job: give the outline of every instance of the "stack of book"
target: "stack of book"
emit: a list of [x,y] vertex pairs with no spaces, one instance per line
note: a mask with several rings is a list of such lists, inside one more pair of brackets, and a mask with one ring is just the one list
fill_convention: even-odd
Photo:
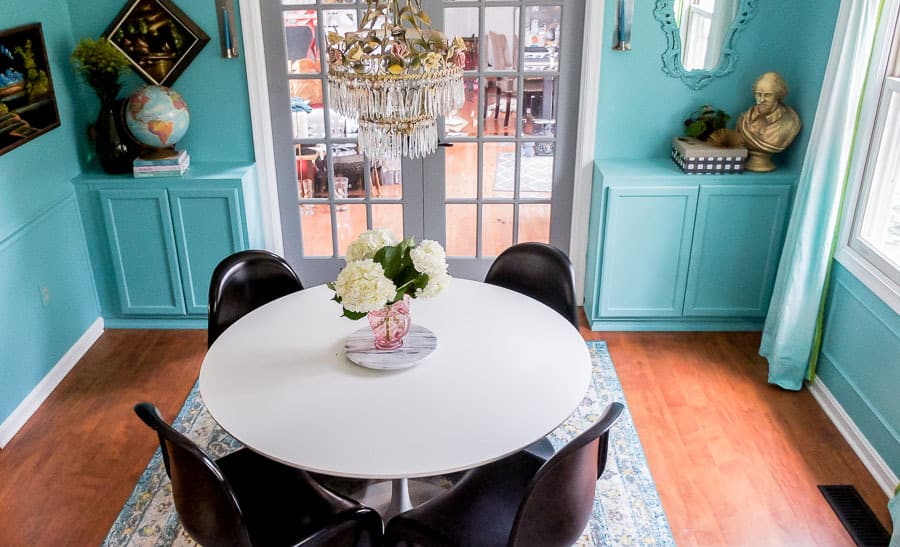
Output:
[[181,176],[187,171],[190,165],[190,157],[186,150],[180,150],[177,155],[170,158],[160,159],[146,159],[138,158],[133,161],[133,174],[135,178],[169,176]]

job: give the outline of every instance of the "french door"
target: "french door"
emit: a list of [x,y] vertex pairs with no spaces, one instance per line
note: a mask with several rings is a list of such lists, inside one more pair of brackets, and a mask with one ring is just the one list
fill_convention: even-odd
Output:
[[325,41],[326,32],[354,30],[367,4],[357,0],[283,0],[262,2],[263,23],[279,200],[286,257],[308,286],[332,280],[343,265],[346,247],[362,230],[388,228],[396,235],[438,240],[447,248],[451,275],[481,280],[494,258],[508,246],[523,241],[545,241],[567,251],[572,202],[584,0],[422,0],[423,8],[432,16],[433,25],[449,36],[462,36],[468,47],[465,71],[466,103],[440,124],[442,145],[436,153],[422,160],[406,159],[373,163],[359,153],[356,142],[357,124],[329,109]]

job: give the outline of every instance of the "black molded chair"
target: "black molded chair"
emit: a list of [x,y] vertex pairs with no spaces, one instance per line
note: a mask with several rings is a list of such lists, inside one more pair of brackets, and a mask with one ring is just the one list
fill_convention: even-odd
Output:
[[[567,255],[557,248],[543,243],[528,242],[514,245],[503,251],[493,262],[485,278],[485,282],[515,291],[538,300],[556,311],[578,329],[578,316],[575,293],[574,268]],[[531,445],[527,450],[546,461],[555,451],[549,440],[544,438]]]
[[543,243],[529,242],[514,245],[503,251],[493,262],[485,278],[485,282],[507,288],[534,298],[557,311],[578,329],[578,315],[575,294],[574,268],[567,255],[555,247]]
[[471,471],[450,490],[418,507],[394,517],[385,529],[385,546],[469,547],[496,546],[518,547],[529,546],[543,547],[571,546],[581,535],[590,519],[593,506],[596,483],[606,467],[610,429],[625,408],[621,403],[612,403],[597,423],[568,444],[546,462],[524,451]]
[[134,409],[139,418],[157,432],[167,473],[171,480],[174,502],[183,527],[194,540],[205,546],[372,546],[380,544],[383,529],[380,516],[373,510],[331,492],[315,482],[306,472],[275,462],[245,448],[214,461],[193,442],[166,423],[154,405],[144,402],[136,405]]
[[208,347],[222,334],[222,332],[239,319],[251,311],[278,298],[303,289],[300,279],[284,258],[265,250],[245,250],[228,256],[219,263],[212,274],[209,292],[208,335]]

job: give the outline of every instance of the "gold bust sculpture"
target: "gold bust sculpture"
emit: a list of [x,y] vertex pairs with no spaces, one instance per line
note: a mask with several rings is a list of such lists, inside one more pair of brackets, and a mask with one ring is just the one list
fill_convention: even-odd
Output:
[[737,129],[743,138],[750,155],[744,168],[749,171],[760,172],[774,171],[776,167],[771,160],[771,154],[783,151],[793,142],[802,125],[796,112],[782,102],[788,93],[788,87],[780,75],[774,72],[766,72],[757,79],[753,88],[756,104],[740,116],[737,122]]

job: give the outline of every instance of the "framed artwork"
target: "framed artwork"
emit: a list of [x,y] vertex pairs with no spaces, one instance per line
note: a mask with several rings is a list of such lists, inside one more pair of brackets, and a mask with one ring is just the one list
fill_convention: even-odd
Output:
[[209,41],[209,37],[170,0],[128,0],[103,35],[127,56],[136,71],[151,84],[169,86],[174,82]]
[[43,36],[41,23],[35,23],[0,31],[0,155],[5,153],[59,126],[60,122]]

